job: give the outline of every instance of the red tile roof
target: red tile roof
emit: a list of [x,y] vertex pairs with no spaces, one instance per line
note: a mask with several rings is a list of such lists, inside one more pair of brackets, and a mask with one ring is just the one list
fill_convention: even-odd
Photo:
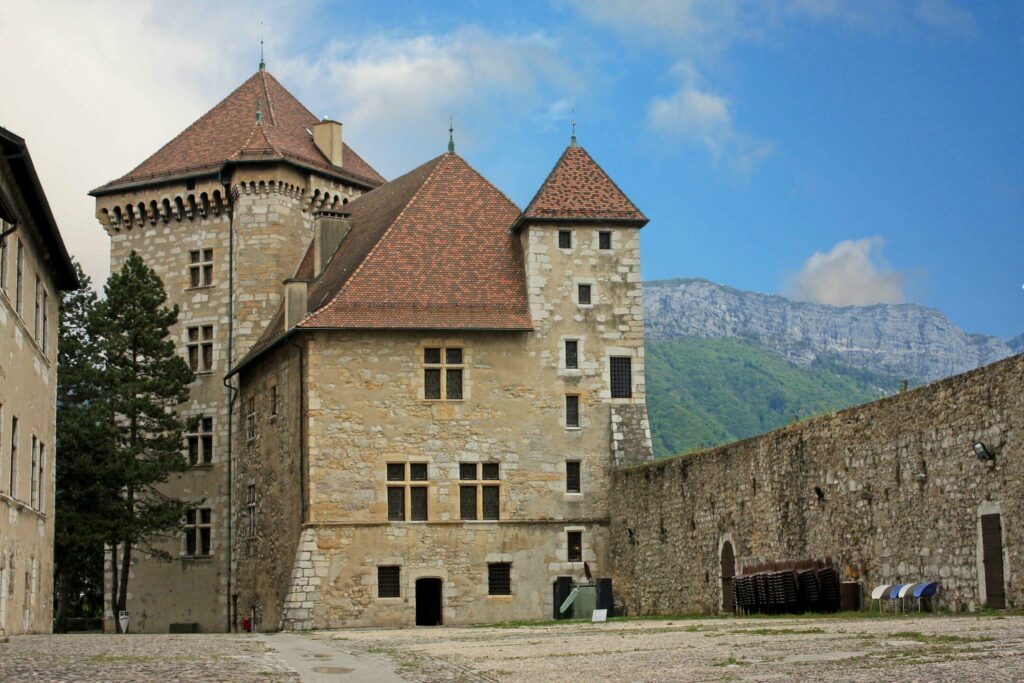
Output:
[[520,218],[519,223],[529,220],[540,221],[597,221],[644,225],[648,220],[583,148],[574,144],[567,147],[549,175]]
[[[297,328],[378,329],[531,330],[532,324],[527,298],[523,257],[519,240],[510,230],[520,209],[460,157],[449,152],[355,199],[344,207],[352,227],[320,277],[310,283],[307,297],[309,314],[297,324]],[[283,312],[279,310],[266,331],[238,367],[243,366],[285,334]],[[295,275],[296,279],[312,280],[311,244]]]
[[[347,144],[343,146],[343,163],[341,167],[332,165],[316,146],[308,131],[319,120],[268,72],[261,69],[209,111],[129,173],[92,191],[97,194],[113,191],[124,185],[148,181],[158,182],[167,177],[211,172],[224,163],[230,161],[286,160],[316,169],[370,189],[385,182],[384,178],[352,150]],[[256,124],[257,105],[262,112],[263,125]]]

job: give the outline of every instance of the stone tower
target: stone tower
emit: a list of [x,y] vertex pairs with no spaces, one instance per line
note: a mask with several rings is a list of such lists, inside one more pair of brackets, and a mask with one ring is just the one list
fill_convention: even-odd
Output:
[[138,252],[163,280],[170,304],[180,306],[179,323],[172,332],[196,375],[186,413],[200,418],[198,430],[182,445],[193,467],[166,484],[166,492],[191,503],[185,534],[160,546],[175,559],[166,564],[137,553],[133,557],[128,606],[134,632],[165,632],[172,628],[220,631],[230,628],[236,616],[232,610],[233,577],[229,523],[232,411],[238,415],[233,389],[225,378],[229,368],[246,353],[267,326],[281,302],[281,282],[293,272],[311,238],[314,218],[381,184],[385,180],[343,141],[341,123],[315,117],[263,67],[192,125],[126,175],[90,192],[96,199],[96,215],[111,239],[111,268],[116,271],[132,251]]

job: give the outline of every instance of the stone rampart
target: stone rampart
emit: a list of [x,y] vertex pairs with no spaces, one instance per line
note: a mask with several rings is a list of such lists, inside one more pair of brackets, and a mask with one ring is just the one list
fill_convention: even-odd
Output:
[[[614,475],[611,497],[610,553],[617,597],[631,613],[716,612],[722,608],[723,547],[731,543],[738,571],[748,561],[833,558],[843,580],[859,580],[867,596],[877,583],[941,580],[945,606],[971,610],[999,598],[986,580],[985,562],[1002,565],[1006,605],[1024,607],[1024,575],[1021,564],[1024,488],[1024,354],[1009,359],[911,391],[718,448],[618,470]],[[981,533],[982,515],[1000,514],[1002,553],[984,552]],[[979,441],[995,458],[979,461],[973,447]]]

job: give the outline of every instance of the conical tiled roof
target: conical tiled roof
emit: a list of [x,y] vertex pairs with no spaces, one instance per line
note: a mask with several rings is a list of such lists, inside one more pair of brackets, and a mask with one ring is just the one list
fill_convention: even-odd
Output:
[[547,178],[520,218],[519,223],[529,220],[538,221],[597,221],[644,225],[648,220],[583,148],[574,144],[567,147]]
[[[150,181],[158,182],[167,177],[209,172],[229,161],[285,160],[307,166],[370,189],[386,181],[346,144],[343,148],[343,165],[333,166],[316,146],[309,131],[319,120],[268,72],[261,69],[214,107],[172,140],[127,174],[93,191],[94,194],[115,190],[124,185]],[[262,122],[257,122],[257,109],[261,112]]]
[[[308,315],[297,324],[297,328],[334,329],[527,330],[533,328],[526,293],[525,272],[519,239],[509,230],[519,213],[517,206],[455,153],[446,153],[348,203],[344,208],[352,227],[319,278],[311,282],[308,292]],[[285,334],[283,307],[239,367],[245,365]],[[311,244],[296,273],[295,279],[312,280]]]

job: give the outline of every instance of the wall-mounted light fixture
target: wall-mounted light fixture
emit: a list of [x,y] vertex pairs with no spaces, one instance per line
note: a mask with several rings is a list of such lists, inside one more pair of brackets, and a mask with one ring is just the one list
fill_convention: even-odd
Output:
[[985,444],[979,441],[973,443],[972,446],[973,451],[978,460],[982,461],[995,460],[995,454],[988,450]]

